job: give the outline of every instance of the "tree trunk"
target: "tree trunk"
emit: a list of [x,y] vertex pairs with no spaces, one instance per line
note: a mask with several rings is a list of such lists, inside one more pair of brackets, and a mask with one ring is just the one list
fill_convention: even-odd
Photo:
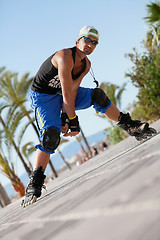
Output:
[[49,160],[49,164],[52,171],[56,178],[58,177],[58,175],[50,159]]
[[88,156],[88,154],[85,150],[81,142],[79,142],[80,145],[83,151],[86,156],[87,158]]
[[35,124],[33,123],[35,122],[31,122],[32,120],[29,114],[27,114],[27,117],[31,123],[31,124],[35,131],[39,139],[39,133],[37,128]]
[[15,180],[10,181],[12,182],[12,185],[14,189],[17,193],[20,199],[22,197],[25,195],[25,188],[23,184],[20,179],[16,176],[14,179]]
[[[16,144],[13,139],[12,137],[12,143],[18,155],[22,162],[24,167],[28,174],[29,176],[31,173],[31,171],[25,162],[25,161],[22,156],[17,146],[16,145]],[[1,122],[4,129],[6,128],[5,124],[2,118],[1,117],[0,115],[0,122]]]
[[63,155],[59,149],[58,147],[57,150],[63,160],[69,169],[71,170],[71,166],[70,165],[65,159]]
[[86,145],[91,157],[92,157],[92,153],[90,147],[84,134],[81,127],[80,126],[80,130],[84,141]]
[[30,176],[31,172],[30,168],[29,168],[25,162],[24,157],[23,159],[22,155],[19,150],[14,141],[14,139],[12,142],[15,149],[18,155],[22,162],[25,169],[29,176]]
[[10,204],[11,200],[10,202],[10,199],[7,194],[5,190],[1,184],[0,182],[0,205],[3,207],[7,206],[6,205]]

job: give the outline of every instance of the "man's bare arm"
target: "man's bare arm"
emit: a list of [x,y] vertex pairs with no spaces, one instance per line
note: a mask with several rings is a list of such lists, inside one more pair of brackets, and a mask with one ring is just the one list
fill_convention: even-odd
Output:
[[66,111],[70,119],[71,118],[75,116],[75,107],[73,94],[72,89],[72,78],[71,73],[73,66],[73,61],[72,56],[70,50],[66,49],[65,49],[59,53],[57,57],[58,69],[58,73],[61,83],[63,98],[63,104]]
[[78,89],[82,81],[85,76],[89,71],[91,64],[91,63],[86,57],[86,68],[84,72],[80,75],[80,77],[73,81],[73,87],[72,88],[74,101],[76,99],[77,95]]

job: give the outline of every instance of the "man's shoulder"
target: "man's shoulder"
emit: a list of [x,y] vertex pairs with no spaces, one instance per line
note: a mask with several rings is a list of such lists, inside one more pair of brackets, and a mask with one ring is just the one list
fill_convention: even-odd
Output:
[[60,64],[64,65],[65,64],[67,66],[71,66],[69,67],[73,68],[73,61],[72,52],[71,48],[64,48],[66,49],[62,49],[57,52],[53,57],[52,60],[52,64],[58,68],[59,63]]
[[65,62],[69,64],[69,63],[73,64],[73,60],[71,48],[67,48],[63,49],[57,52],[54,58],[55,58],[57,62]]
[[66,48],[59,50],[57,53],[58,55],[63,57],[67,56],[71,56],[72,54],[71,48]]

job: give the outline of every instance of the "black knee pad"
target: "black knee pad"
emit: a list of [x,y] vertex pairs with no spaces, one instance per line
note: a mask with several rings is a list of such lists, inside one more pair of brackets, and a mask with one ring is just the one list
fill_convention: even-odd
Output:
[[58,130],[54,128],[48,128],[50,129],[46,129],[44,134],[43,137],[41,144],[44,149],[49,152],[53,152],[58,146],[60,142],[60,135]]
[[110,105],[110,100],[103,90],[99,88],[95,88],[93,91],[92,96],[92,104],[93,106],[95,102],[97,104],[101,107],[105,107],[104,108]]

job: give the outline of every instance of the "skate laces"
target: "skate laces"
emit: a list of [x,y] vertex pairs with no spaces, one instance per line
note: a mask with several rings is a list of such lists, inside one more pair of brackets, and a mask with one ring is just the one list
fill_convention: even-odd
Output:
[[43,188],[41,187],[45,188],[42,186],[46,186],[44,184],[44,180],[46,177],[46,175],[44,175],[44,170],[43,172],[42,167],[35,169],[30,176],[30,181],[28,185],[30,187],[38,187]]
[[44,182],[45,176],[41,177],[42,178],[38,177],[40,178],[35,177],[31,177],[30,181],[28,186],[33,187],[41,187],[41,189],[44,185],[45,187]]

